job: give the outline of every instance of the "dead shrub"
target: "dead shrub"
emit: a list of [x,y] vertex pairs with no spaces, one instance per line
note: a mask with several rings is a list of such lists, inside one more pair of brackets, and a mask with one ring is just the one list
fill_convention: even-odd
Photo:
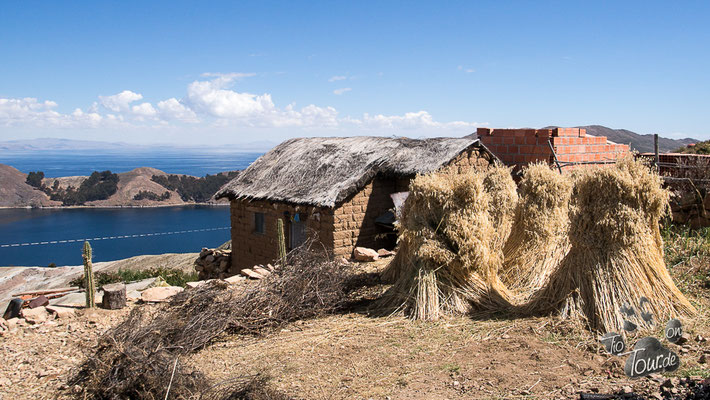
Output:
[[90,398],[107,399],[129,398],[134,399],[164,399],[169,386],[171,399],[194,399],[206,390],[210,384],[203,374],[180,364],[180,357],[198,351],[223,334],[239,334],[262,335],[293,321],[317,317],[334,311],[345,302],[345,272],[343,266],[323,251],[318,251],[313,241],[288,254],[286,265],[278,266],[274,273],[262,281],[234,287],[223,281],[216,281],[180,293],[165,305],[135,307],[126,320],[102,336],[94,353],[90,355],[70,383],[84,387],[84,394]]

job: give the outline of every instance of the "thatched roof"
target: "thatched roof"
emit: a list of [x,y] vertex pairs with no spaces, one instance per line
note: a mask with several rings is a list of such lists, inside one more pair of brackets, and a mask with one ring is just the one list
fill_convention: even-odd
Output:
[[216,198],[263,200],[331,207],[335,206],[361,189],[376,175],[393,176],[410,176],[433,171],[445,165],[462,152],[473,146],[490,153],[478,140],[471,138],[436,138],[419,140],[403,138],[367,137],[298,138],[285,141],[258,159],[217,193]]

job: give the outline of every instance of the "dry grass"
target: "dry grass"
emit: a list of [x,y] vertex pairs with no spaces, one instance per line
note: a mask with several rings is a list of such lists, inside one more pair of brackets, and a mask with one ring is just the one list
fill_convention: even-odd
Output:
[[519,188],[520,198],[515,211],[515,217],[512,231],[503,251],[504,261],[500,274],[504,284],[523,299],[527,298],[544,285],[553,271],[557,268],[569,249],[569,241],[568,237],[569,221],[568,215],[572,184],[570,178],[551,169],[547,164],[539,163],[531,165],[524,169]]
[[414,319],[435,320],[445,314],[460,314],[469,312],[472,308],[497,308],[504,303],[504,288],[498,283],[497,270],[502,260],[492,247],[495,242],[495,230],[489,214],[491,196],[484,184],[485,174],[471,170],[461,174],[452,169],[432,174],[417,176],[410,185],[409,196],[404,206],[400,223],[400,254],[395,260],[398,279],[379,302],[382,308],[391,312],[402,310]]
[[661,179],[647,165],[629,158],[621,161],[614,167],[589,170],[578,174],[573,191],[570,215],[570,236],[571,248],[558,270],[553,273],[548,284],[524,307],[529,312],[557,312],[564,318],[581,318],[594,331],[623,331],[623,318],[619,309],[623,304],[638,305],[642,297],[648,298],[647,310],[660,320],[693,315],[696,311],[673,282],[665,265],[658,222],[667,209],[668,193],[661,186]]

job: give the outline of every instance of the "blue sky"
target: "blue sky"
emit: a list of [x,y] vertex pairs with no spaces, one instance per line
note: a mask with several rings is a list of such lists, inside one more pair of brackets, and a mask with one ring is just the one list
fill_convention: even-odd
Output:
[[340,135],[464,136],[478,127],[531,127],[597,124],[666,136],[708,139],[710,35],[708,2],[411,2],[187,2],[175,1],[67,2],[21,1],[0,4],[0,140],[52,137],[134,142],[192,144],[202,142],[232,144],[264,140],[278,141],[293,136]]

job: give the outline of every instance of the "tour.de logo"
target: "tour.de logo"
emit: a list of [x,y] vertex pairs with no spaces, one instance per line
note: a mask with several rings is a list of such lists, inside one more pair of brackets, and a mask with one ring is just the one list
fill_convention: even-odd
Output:
[[[622,335],[615,332],[609,332],[602,336],[600,340],[604,346],[606,351],[614,355],[621,356],[628,355],[624,368],[626,375],[632,378],[639,378],[653,373],[677,371],[681,363],[678,354],[665,347],[659,340],[653,337],[645,337],[637,341],[630,351],[626,351],[626,345]],[[630,333],[636,332],[639,326],[653,327],[655,323],[652,314],[645,309],[649,301],[646,297],[640,297],[638,311],[628,304],[623,305],[620,310],[624,318],[624,330]],[[666,325],[664,332],[665,339],[672,343],[678,342],[682,335],[682,323],[676,319],[671,319]]]

